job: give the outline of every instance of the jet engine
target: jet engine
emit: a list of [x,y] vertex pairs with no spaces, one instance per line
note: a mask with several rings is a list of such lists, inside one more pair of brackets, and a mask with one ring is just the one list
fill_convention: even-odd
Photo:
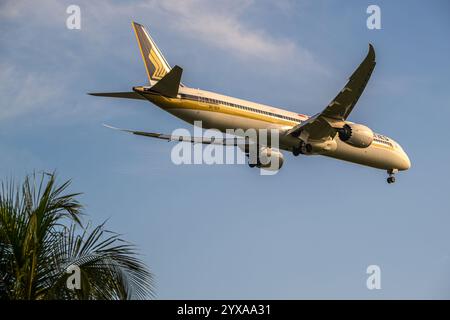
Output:
[[340,139],[341,140],[348,144],[358,148],[366,148],[370,146],[373,141],[374,137],[373,131],[369,128],[363,125],[359,124],[345,124],[344,127],[338,130],[338,134]]

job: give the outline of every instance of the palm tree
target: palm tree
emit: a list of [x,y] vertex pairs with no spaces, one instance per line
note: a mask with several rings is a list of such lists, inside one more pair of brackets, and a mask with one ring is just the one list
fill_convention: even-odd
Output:
[[[12,182],[2,183],[0,193],[0,299],[141,299],[153,297],[153,289],[152,276],[145,265],[137,258],[136,249],[133,245],[122,240],[118,234],[105,230],[104,223],[92,229],[89,224],[84,226],[81,221],[83,207],[76,199],[79,194],[70,194],[66,192],[70,181],[57,186],[54,174],[42,174],[39,180],[35,174],[26,177],[20,188]],[[78,270],[80,289],[68,285],[71,275],[70,271],[75,265]]]

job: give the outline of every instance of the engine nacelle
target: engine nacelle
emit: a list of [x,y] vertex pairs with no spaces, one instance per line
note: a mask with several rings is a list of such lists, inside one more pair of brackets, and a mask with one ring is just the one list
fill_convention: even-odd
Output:
[[336,141],[332,139],[330,139],[323,141],[319,141],[309,140],[308,143],[301,142],[300,147],[300,153],[307,155],[319,154],[323,154],[332,151],[336,150],[337,146],[337,145]]
[[270,170],[275,171],[280,170],[284,162],[284,157],[282,153],[278,150],[273,149],[268,147],[263,147],[259,152],[258,160],[256,165],[258,168],[262,168],[266,170]]
[[345,124],[343,128],[338,130],[339,138],[348,144],[358,148],[366,148],[370,146],[374,138],[374,134],[372,130],[366,126],[359,124]]

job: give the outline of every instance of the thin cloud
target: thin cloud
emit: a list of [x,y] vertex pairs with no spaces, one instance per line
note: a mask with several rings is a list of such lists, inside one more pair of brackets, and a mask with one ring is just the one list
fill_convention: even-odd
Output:
[[[0,61],[1,104],[0,121],[26,115],[41,114],[64,115],[76,113],[77,108],[61,108],[60,104],[75,103],[71,91],[81,83],[85,83],[83,77],[97,58],[104,57],[106,49],[114,45],[116,34],[122,30],[123,25],[116,22],[133,19],[135,14],[151,17],[152,26],[156,25],[160,28],[171,28],[170,32],[179,33],[183,38],[198,40],[206,46],[219,48],[240,60],[239,64],[251,62],[258,66],[270,64],[276,70],[293,66],[296,70],[303,69],[316,73],[324,70],[314,59],[313,54],[291,39],[275,37],[269,34],[269,30],[254,27],[244,17],[258,2],[233,0],[220,2],[201,0],[136,1],[131,3],[117,3],[108,0],[97,2],[79,1],[82,17],[82,30],[78,32],[65,29],[66,3],[44,0],[37,5],[27,5],[19,1],[4,1],[0,6],[1,26],[11,32],[4,32],[0,37],[2,43],[9,44],[8,49],[1,50]],[[120,46],[114,50],[113,54],[122,55]],[[57,55],[47,55],[51,52],[57,52]],[[72,43],[77,43],[76,48]]]
[[221,3],[203,0],[167,0],[159,2],[151,2],[146,5],[161,15],[165,15],[175,29],[187,36],[198,39],[209,45],[224,49],[236,56],[247,60],[255,58],[282,65],[289,63],[294,63],[307,68],[317,69],[323,71],[322,67],[314,60],[313,56],[309,51],[290,39],[273,37],[264,30],[251,27],[244,23],[243,14],[253,5],[253,1],[240,1],[234,0]]
[[63,87],[57,82],[52,80],[42,73],[28,72],[13,65],[6,65],[0,64],[1,73],[0,74],[0,94],[1,98],[0,121],[10,119],[16,117],[35,111],[48,111],[46,103],[59,97],[60,88]]

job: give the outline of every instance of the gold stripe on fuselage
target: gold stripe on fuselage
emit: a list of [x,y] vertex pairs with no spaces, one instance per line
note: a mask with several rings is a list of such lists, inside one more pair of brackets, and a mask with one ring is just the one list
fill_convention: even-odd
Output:
[[[241,109],[220,104],[212,104],[203,102],[199,102],[187,99],[174,98],[170,98],[154,95],[146,96],[148,99],[166,111],[173,109],[179,109],[199,111],[206,111],[242,117],[248,119],[261,121],[282,126],[296,126],[301,120],[297,122],[273,117],[263,114],[258,114],[254,112]],[[393,146],[386,145],[374,140],[371,145],[376,148],[386,149],[384,150],[395,151]]]
[[391,146],[385,145],[376,141],[373,141],[371,145],[372,146],[379,148],[382,148],[388,150],[394,150],[393,146]]
[[276,118],[268,115],[255,113],[255,112],[245,110],[220,104],[213,104],[202,102],[193,101],[188,99],[170,98],[154,95],[146,95],[147,99],[154,103],[163,109],[167,111],[171,109],[180,109],[200,111],[206,111],[238,116],[249,119],[262,121],[283,126],[293,126],[297,124],[301,121],[299,118],[298,122],[285,119]]

